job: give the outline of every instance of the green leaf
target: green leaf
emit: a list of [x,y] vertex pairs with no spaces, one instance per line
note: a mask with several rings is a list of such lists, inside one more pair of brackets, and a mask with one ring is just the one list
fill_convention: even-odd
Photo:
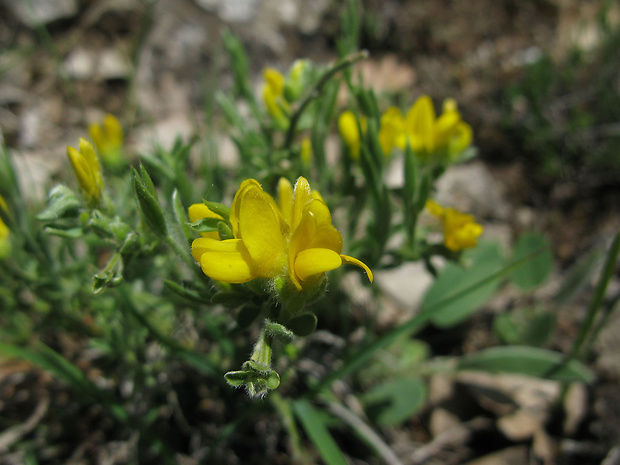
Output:
[[220,203],[208,201],[203,199],[203,203],[214,213],[222,217],[227,222],[230,215],[230,208]]
[[69,188],[63,185],[57,185],[50,190],[47,206],[45,210],[35,217],[40,221],[52,221],[64,218],[74,218],[78,216],[81,203],[76,194]]
[[45,232],[51,235],[68,239],[76,239],[84,236],[84,232],[82,228],[78,227],[67,229],[61,229],[50,227],[44,227]]
[[546,279],[550,273],[553,262],[550,245],[548,239],[544,236],[536,232],[529,232],[521,235],[517,241],[513,254],[513,260],[517,260],[537,251],[542,250],[542,252],[523,266],[515,270],[511,275],[511,279],[515,285],[524,290],[528,290],[533,289],[541,285]]
[[201,233],[211,232],[215,231],[219,231],[219,224],[223,221],[218,218],[202,218],[192,223],[187,223],[188,226],[194,231]]
[[[498,244],[491,242],[482,242],[475,248],[463,254],[463,261],[472,263],[466,268],[458,264],[449,263],[441,273],[425,295],[422,305],[423,312],[432,307],[449,295],[453,295],[469,288],[483,276],[492,274],[502,269],[504,261]],[[499,275],[496,279],[490,280],[483,285],[453,301],[443,305],[433,314],[432,323],[443,328],[455,325],[466,319],[486,301],[495,291],[501,282]]]
[[559,353],[543,349],[523,346],[512,346],[508,347],[496,347],[484,350],[474,354],[463,357],[457,362],[457,368],[461,370],[474,370],[495,373],[511,373],[568,382],[577,381],[588,383],[594,381],[594,375],[587,367],[577,360],[570,360]]
[[310,402],[304,399],[293,402],[293,411],[300,422],[304,430],[314,444],[327,465],[347,465],[347,462],[342,452],[334,440],[327,427],[324,416],[314,408]]
[[316,328],[317,324],[317,318],[315,314],[311,313],[303,313],[292,318],[287,322],[286,326],[296,335],[302,337],[308,336],[314,332]]
[[151,180],[143,166],[141,165],[142,176],[140,176],[136,170],[132,168],[132,184],[135,196],[141,211],[145,220],[148,225],[158,236],[163,237],[167,236],[167,227],[163,211],[154,192],[154,187]]
[[410,418],[425,405],[428,393],[427,387],[424,381],[419,378],[401,378],[378,384],[362,396],[361,400],[365,404],[367,414],[372,421],[382,426],[395,425],[402,423]]

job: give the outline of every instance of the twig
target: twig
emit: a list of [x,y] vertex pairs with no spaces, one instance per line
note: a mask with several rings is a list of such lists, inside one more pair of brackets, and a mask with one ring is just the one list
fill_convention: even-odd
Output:
[[36,427],[47,412],[50,402],[50,398],[47,396],[39,401],[34,411],[24,423],[10,427],[1,434],[0,435],[0,453],[6,453],[12,445],[21,439],[21,438],[29,433]]

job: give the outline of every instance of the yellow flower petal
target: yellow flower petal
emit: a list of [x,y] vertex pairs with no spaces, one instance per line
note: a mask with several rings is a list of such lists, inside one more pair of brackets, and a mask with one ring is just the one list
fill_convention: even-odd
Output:
[[419,98],[410,109],[405,118],[406,131],[409,137],[409,142],[412,150],[417,151],[425,150],[430,153],[434,150],[435,112],[432,101],[429,96],[424,95]]
[[451,135],[451,138],[448,144],[448,151],[451,158],[455,158],[464,150],[471,145],[473,137],[473,131],[470,125],[462,121],[454,128],[454,130]]
[[300,280],[303,281],[313,275],[335,269],[342,265],[342,260],[339,254],[332,250],[319,248],[311,248],[303,251],[298,254],[295,260],[295,273]]
[[262,188],[257,180],[251,179],[247,179],[242,182],[237,192],[234,197],[231,208],[229,219],[232,228],[233,234],[236,238],[240,238],[239,225],[239,213],[241,201],[245,194],[248,189],[255,188],[262,190]]
[[220,241],[214,240],[207,238],[199,238],[194,241],[192,245],[192,252],[194,256],[200,256],[200,263],[202,271],[208,276],[214,280],[232,283],[242,283],[247,282],[258,277],[255,273],[253,260],[244,244],[241,240],[235,239]]
[[345,111],[338,117],[338,126],[339,132],[349,151],[350,156],[355,160],[359,159],[361,147],[360,133],[356,116],[350,111]]
[[239,211],[239,228],[242,239],[255,265],[256,275],[262,277],[274,277],[286,264],[287,251],[285,242],[281,229],[281,222],[274,212],[274,200],[261,189],[249,187],[241,199]]
[[295,185],[293,197],[293,205],[291,229],[294,232],[301,220],[303,214],[310,202],[313,200],[312,195],[312,191],[308,182],[305,178],[300,176]]
[[[396,144],[397,140],[400,136],[404,134],[404,123],[402,114],[398,108],[394,107],[389,107],[382,116],[380,122],[380,128],[378,138],[383,152],[385,156],[388,156]],[[407,140],[401,137],[403,141]],[[403,144],[403,149],[405,144]]]
[[281,177],[278,184],[278,194],[279,206],[284,220],[288,223],[289,227],[292,225],[293,207],[293,188],[290,182],[286,178]]
[[368,280],[372,283],[374,278],[372,272],[368,266],[361,261],[353,257],[341,254],[340,257],[342,261],[342,263],[351,264],[352,264],[361,268],[365,270],[367,274]]
[[444,212],[444,207],[443,207],[432,199],[428,199],[425,205],[425,207],[429,212],[431,214],[434,216],[439,217],[443,216]]

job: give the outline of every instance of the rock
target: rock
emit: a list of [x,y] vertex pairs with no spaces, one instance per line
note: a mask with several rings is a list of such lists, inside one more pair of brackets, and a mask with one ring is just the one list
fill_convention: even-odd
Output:
[[382,290],[404,310],[412,310],[418,308],[427,289],[432,283],[434,278],[426,269],[423,263],[415,262],[417,263],[407,263],[391,269],[379,271],[375,273],[375,280]]
[[131,68],[129,62],[126,56],[118,49],[110,48],[102,51],[98,56],[97,77],[104,80],[121,79],[126,79],[130,76]]
[[434,409],[431,413],[429,421],[429,429],[432,436],[435,437],[453,428],[458,427],[461,423],[457,416],[445,409],[440,407]]
[[535,433],[542,428],[540,419],[531,413],[523,410],[517,410],[516,412],[502,417],[497,422],[498,429],[509,439],[516,442],[524,441],[529,439],[534,436]]
[[504,194],[500,186],[482,162],[476,161],[468,164],[451,166],[438,181],[436,199],[440,204],[453,207],[465,213],[473,214],[478,220],[484,218],[504,220],[508,219],[511,214],[509,205],[505,199]]
[[226,22],[235,23],[246,23],[255,18],[258,5],[257,0],[227,0],[223,1],[220,1],[218,12],[221,19]]
[[525,445],[519,445],[513,447],[507,448],[484,456],[468,462],[464,465],[522,465],[528,463],[528,447]]
[[30,28],[34,28],[40,25],[46,25],[56,20],[73,17],[78,13],[78,5],[77,0],[2,0],[1,3],[23,24]]
[[69,76],[78,80],[85,80],[93,77],[96,67],[95,55],[90,51],[82,47],[78,47],[71,51],[64,61],[65,68]]

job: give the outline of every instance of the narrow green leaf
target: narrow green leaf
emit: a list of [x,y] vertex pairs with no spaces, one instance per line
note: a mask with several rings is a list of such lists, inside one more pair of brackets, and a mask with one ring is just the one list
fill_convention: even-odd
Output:
[[[600,310],[601,310],[607,287],[614,273],[620,250],[620,231],[615,236],[607,253],[605,262],[592,297],[590,301],[584,321],[580,326],[577,334],[575,338],[573,347],[571,353],[571,357],[585,357],[585,350],[583,354],[582,349],[593,327]],[[606,312],[605,317],[608,317],[610,312]]]
[[293,403],[293,411],[300,422],[305,432],[314,444],[327,465],[347,465],[347,462],[342,452],[334,440],[328,429],[323,416],[308,401],[301,399]]
[[484,350],[461,358],[456,365],[459,370],[474,370],[495,373],[511,373],[568,382],[577,381],[588,383],[594,381],[594,375],[587,367],[577,360],[570,360],[559,353],[543,349],[524,346],[511,346],[507,347],[496,347]]

